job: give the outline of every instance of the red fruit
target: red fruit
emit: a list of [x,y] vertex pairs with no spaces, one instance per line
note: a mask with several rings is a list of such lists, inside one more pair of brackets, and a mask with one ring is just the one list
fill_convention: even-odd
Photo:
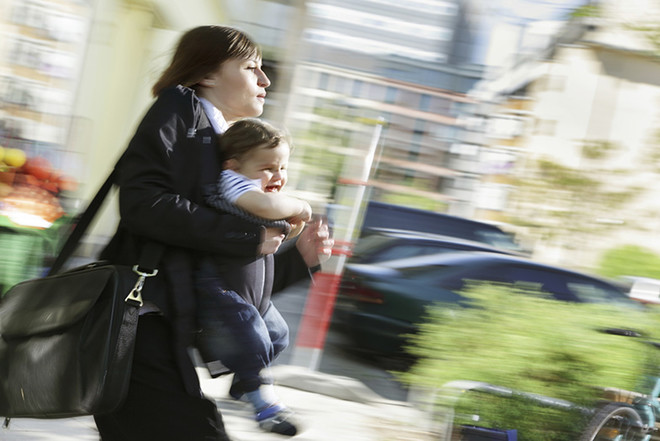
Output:
[[44,189],[52,193],[58,194],[59,190],[57,183],[52,181],[41,181],[40,186]]
[[39,186],[39,179],[36,177],[32,175],[28,174],[22,174],[23,179],[23,183],[30,186]]
[[23,167],[24,172],[33,176],[40,180],[47,180],[53,171],[52,164],[46,159],[42,157],[32,157],[27,159]]
[[58,181],[59,187],[61,191],[75,191],[77,188],[77,183],[72,177],[64,175],[60,175]]

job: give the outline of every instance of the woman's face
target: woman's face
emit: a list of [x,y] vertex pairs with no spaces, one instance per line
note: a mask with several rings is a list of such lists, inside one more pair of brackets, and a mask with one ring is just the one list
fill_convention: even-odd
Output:
[[266,93],[265,89],[270,85],[270,81],[261,68],[261,59],[256,57],[248,59],[231,59],[224,62],[217,71],[210,74],[200,82],[199,94],[208,100],[221,111],[226,121],[231,122],[244,117],[256,117],[262,115]]

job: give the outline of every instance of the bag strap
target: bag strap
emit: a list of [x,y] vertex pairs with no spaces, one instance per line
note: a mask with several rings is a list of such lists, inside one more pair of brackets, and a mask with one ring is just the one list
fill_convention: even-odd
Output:
[[75,223],[70,234],[52,265],[47,275],[53,275],[59,272],[65,263],[71,256],[77,247],[84,233],[87,229],[113,185],[116,178],[116,169],[115,167],[106,180],[102,185],[88,206]]
[[[106,180],[102,185],[85,210],[79,217],[58,255],[48,271],[47,277],[58,273],[76,249],[83,235],[89,226],[102,205],[104,200],[115,183],[117,175],[117,167],[116,164],[112,171]],[[136,266],[141,272],[152,272],[156,269],[160,259],[164,251],[164,245],[156,242],[148,242],[143,248]]]

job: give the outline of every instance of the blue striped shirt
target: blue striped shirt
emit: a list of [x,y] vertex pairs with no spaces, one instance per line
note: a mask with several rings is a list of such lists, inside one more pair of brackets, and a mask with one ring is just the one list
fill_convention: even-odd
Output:
[[255,191],[262,192],[260,179],[252,180],[241,174],[229,169],[226,169],[221,172],[218,185],[220,192],[225,200],[235,204],[238,198],[245,193],[249,191]]

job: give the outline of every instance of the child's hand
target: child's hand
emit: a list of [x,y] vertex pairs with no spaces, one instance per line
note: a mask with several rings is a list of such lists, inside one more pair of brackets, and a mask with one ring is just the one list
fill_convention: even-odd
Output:
[[300,201],[302,206],[300,213],[298,215],[288,218],[287,221],[293,225],[296,225],[300,223],[305,223],[310,221],[312,217],[312,211],[311,207],[308,203],[304,201]]

